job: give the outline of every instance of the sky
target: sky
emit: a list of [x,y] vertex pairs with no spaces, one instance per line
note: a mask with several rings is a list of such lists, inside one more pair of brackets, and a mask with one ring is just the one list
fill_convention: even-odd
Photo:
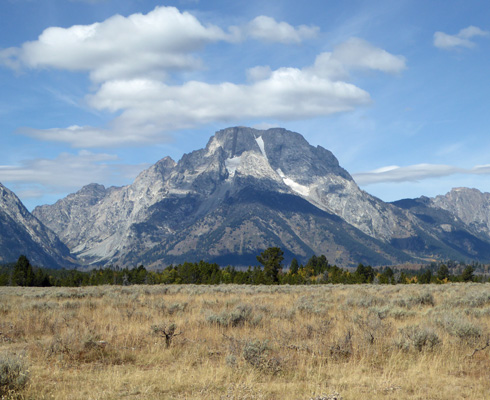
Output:
[[471,187],[490,193],[490,9],[486,0],[377,0],[306,0],[302,2],[286,0],[205,0],[156,1],[144,0],[1,0],[0,11],[0,182],[16,193],[30,211],[37,205],[50,204],[92,182],[115,187],[130,184],[139,173],[166,155],[178,161],[184,154],[204,147],[215,131],[232,126],[249,126],[262,129],[279,126],[302,134],[310,144],[331,150],[362,189],[386,201],[444,194],[456,187]]

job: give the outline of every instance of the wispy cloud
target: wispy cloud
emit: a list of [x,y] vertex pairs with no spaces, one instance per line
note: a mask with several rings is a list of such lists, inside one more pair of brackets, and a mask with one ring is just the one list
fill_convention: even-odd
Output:
[[394,182],[416,182],[421,180],[448,176],[457,174],[478,175],[485,175],[490,174],[490,165],[478,165],[468,169],[448,165],[428,164],[417,164],[403,167],[397,166],[388,166],[370,171],[356,173],[352,175],[356,182],[362,186],[366,186],[374,184]]
[[249,37],[254,39],[261,40],[268,42],[275,42],[287,44],[291,43],[298,44],[305,40],[313,38],[317,36],[320,30],[318,27],[302,25],[294,27],[286,22],[278,22],[273,18],[266,16],[258,16],[247,24],[241,27],[231,27],[230,31],[234,33],[237,37],[237,39],[243,39]]
[[439,31],[434,33],[434,46],[443,49],[448,50],[462,48],[460,47],[471,48],[476,45],[474,41],[470,40],[475,37],[482,37],[489,36],[490,32],[486,31],[474,26],[470,26],[460,30],[458,34],[454,35],[450,35]]
[[13,182],[20,186],[28,184],[33,189],[19,193],[24,198],[37,197],[41,194],[48,192],[62,193],[77,189],[84,185],[94,182],[108,182],[119,184],[135,177],[148,164],[140,165],[120,164],[117,156],[104,153],[95,153],[83,150],[76,154],[64,153],[53,159],[42,158],[23,161],[18,165],[0,165],[0,182]]

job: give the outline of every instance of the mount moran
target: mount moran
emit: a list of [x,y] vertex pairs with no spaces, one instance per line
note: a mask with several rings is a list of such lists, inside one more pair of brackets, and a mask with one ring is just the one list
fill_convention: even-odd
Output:
[[106,188],[97,184],[91,184],[51,205],[36,207],[31,216],[12,192],[0,185],[0,261],[11,261],[24,253],[36,263],[48,267],[83,265],[108,265],[161,267],[174,263],[204,260],[222,265],[248,266],[257,264],[255,256],[268,247],[277,246],[283,249],[287,263],[295,256],[300,262],[314,255],[324,254],[331,263],[344,267],[360,264],[382,265],[450,259],[465,261],[490,261],[490,194],[473,189],[456,188],[445,196],[402,200],[392,203],[386,203],[360,189],[347,171],[342,168],[333,154],[320,146],[312,146],[299,134],[279,128],[260,130],[242,127],[235,127],[218,131],[203,149],[184,155],[178,163],[166,157],[141,173],[130,186]]

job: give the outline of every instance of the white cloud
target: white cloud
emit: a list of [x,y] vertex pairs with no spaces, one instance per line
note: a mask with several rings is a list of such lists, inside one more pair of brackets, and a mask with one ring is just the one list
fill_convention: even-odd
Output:
[[406,68],[406,62],[404,57],[400,55],[394,55],[380,48],[374,46],[363,39],[356,38],[352,38],[334,48],[332,57],[344,66],[348,68],[352,68],[371,69],[393,74],[398,73]]
[[428,164],[418,164],[403,167],[395,166],[389,166],[366,172],[356,173],[352,175],[355,180],[359,185],[364,186],[375,184],[391,182],[416,182],[421,180],[448,176],[457,174],[474,175],[490,174],[490,165],[478,165],[469,169],[446,165]]
[[[169,85],[159,79],[123,79],[104,82],[94,94],[87,97],[87,104],[95,110],[110,112],[119,115],[105,128],[75,126],[44,130],[24,129],[19,132],[39,139],[65,142],[79,148],[139,145],[168,140],[168,132],[215,122],[229,122],[238,123],[251,120],[296,120],[328,115],[352,110],[357,107],[369,104],[371,100],[367,92],[348,82],[348,68],[353,66],[352,62],[345,64],[338,57],[344,60],[347,48],[351,58],[359,49],[359,66],[389,72],[397,72],[405,66],[403,60],[356,38],[344,47],[337,48],[331,53],[322,53],[316,59],[314,65],[303,68],[280,68],[272,71],[268,66],[253,67],[247,71],[249,84],[237,84],[229,82],[214,84],[198,81],[188,81],[181,85]],[[380,55],[378,62],[369,62],[370,55]]]
[[366,68],[392,73],[401,71],[406,66],[403,57],[395,56],[360,39],[354,38],[336,47],[333,52],[320,54],[313,65],[303,68],[280,68],[273,70],[267,66],[253,67],[246,72],[249,80],[247,84],[225,82],[213,84],[201,81],[187,81],[179,85],[168,85],[166,78],[169,71],[199,68],[201,61],[195,54],[211,42],[226,41],[233,43],[238,39],[250,38],[285,43],[298,43],[317,34],[319,28],[303,25],[295,27],[266,16],[259,16],[244,26],[229,28],[228,33],[214,25],[203,25],[195,16],[172,7],[157,7],[146,15],[134,14],[127,17],[116,15],[100,23],[63,28],[53,27],[46,29],[36,41],[28,42],[19,47],[0,51],[0,61],[13,67],[23,65],[32,68],[55,68],[73,71],[87,71],[94,82],[93,93],[86,98],[89,108],[115,113],[115,118],[104,127],[74,126],[41,130],[28,128],[19,129],[20,133],[39,139],[63,142],[79,148],[139,145],[169,140],[167,132],[215,122],[230,122],[304,119],[348,111],[370,103],[370,94],[348,81],[350,68]]
[[295,27],[285,22],[278,22],[273,18],[266,16],[258,16],[246,25],[240,28],[235,27],[231,30],[239,37],[250,37],[254,39],[263,40],[269,42],[277,42],[286,44],[293,43],[297,44],[307,39],[313,38],[317,36],[320,30],[318,27],[302,25]]
[[319,28],[301,25],[294,27],[285,22],[278,22],[268,16],[259,16],[242,27],[230,27],[228,34],[216,25],[204,25],[194,16],[187,12],[180,12],[177,8],[161,6],[146,14],[133,14],[127,17],[116,15],[102,22],[89,25],[76,25],[68,28],[54,27],[48,28],[34,41],[24,43],[20,48],[8,48],[0,51],[0,63],[9,67],[18,69],[22,66],[33,68],[53,68],[74,71],[88,71],[92,80],[98,82],[116,79],[131,79],[141,77],[165,78],[170,71],[191,70],[201,68],[201,60],[193,54],[202,49],[209,43],[221,41],[233,42],[250,38],[272,42],[297,43],[317,35]]
[[358,106],[369,104],[370,94],[350,83],[325,79],[307,71],[294,68],[282,68],[271,72],[266,79],[258,80],[249,85],[240,85],[227,82],[218,84],[191,81],[179,86],[170,86],[160,81],[147,79],[110,81],[103,84],[98,92],[88,98],[88,102],[94,109],[107,111],[120,114],[112,122],[108,129],[74,126],[64,129],[51,129],[45,130],[23,129],[21,133],[44,140],[53,140],[69,143],[75,147],[94,147],[150,143],[164,140],[163,132],[187,128],[218,121],[222,122],[272,118],[283,120],[293,120],[326,115],[351,110]]
[[76,148],[118,147],[138,145],[140,146],[163,141],[168,138],[162,134],[156,135],[155,129],[152,129],[152,123],[145,124],[144,121],[128,121],[130,125],[124,126],[123,118],[116,118],[110,125],[110,127],[105,129],[89,126],[70,126],[66,128],[39,129],[27,128],[18,129],[18,133],[37,139],[45,141],[52,141],[66,143]]
[[475,43],[472,41],[470,39],[476,36],[489,36],[490,32],[486,31],[474,26],[470,26],[461,30],[455,35],[450,35],[439,31],[434,33],[434,46],[439,48],[448,50],[457,48],[462,47],[471,48],[475,46]]
[[75,71],[89,71],[92,80],[99,82],[114,79],[127,79],[143,76],[151,76],[164,77],[169,70],[195,69],[200,67],[200,60],[191,54],[204,47],[208,43],[229,38],[219,27],[212,25],[204,26],[192,15],[172,7],[158,7],[146,15],[134,14],[127,17],[116,15],[102,22],[89,25],[78,25],[67,28],[53,27],[48,28],[39,36],[38,40],[24,43],[20,49],[7,49],[0,52],[0,62],[12,66],[21,64],[31,68],[54,68]]
[[17,165],[0,165],[0,182],[12,182],[21,187],[25,184],[38,188],[29,192],[21,191],[22,198],[37,197],[48,191],[61,193],[80,188],[82,186],[94,182],[110,182],[116,184],[124,182],[135,177],[146,165],[123,165],[117,163],[118,157],[110,154],[96,153],[83,150],[77,154],[63,153],[53,159],[39,159],[27,160]]
[[342,62],[335,58],[331,52],[324,52],[317,56],[314,65],[308,68],[309,72],[323,78],[335,81],[340,80],[347,80],[349,75],[345,65]]

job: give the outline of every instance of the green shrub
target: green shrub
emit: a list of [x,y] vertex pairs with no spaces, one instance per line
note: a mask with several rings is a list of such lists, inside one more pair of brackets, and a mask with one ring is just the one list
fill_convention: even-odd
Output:
[[0,396],[8,398],[22,391],[29,381],[29,372],[25,363],[20,357],[7,354],[0,355]]

